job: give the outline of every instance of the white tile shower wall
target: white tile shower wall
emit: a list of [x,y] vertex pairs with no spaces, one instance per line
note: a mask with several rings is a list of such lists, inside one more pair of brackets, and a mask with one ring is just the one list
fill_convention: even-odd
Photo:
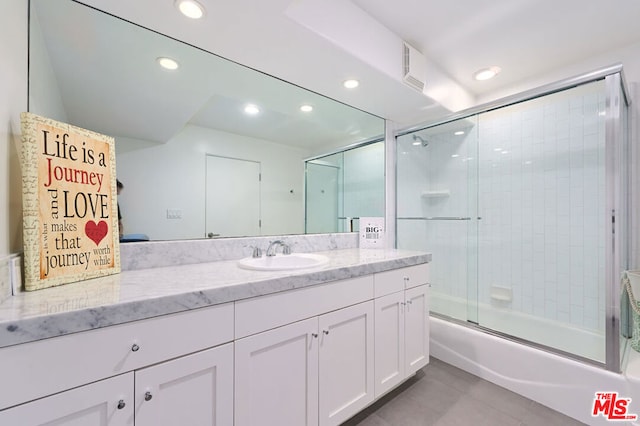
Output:
[[593,330],[604,330],[604,188],[604,95],[601,87],[587,86],[481,115],[479,123],[480,154],[479,185],[480,214],[483,218],[479,224],[479,303],[492,304],[490,290],[493,285],[512,288],[513,292],[510,308],[515,311],[560,321]]
[[[409,135],[398,139],[397,195],[398,203],[398,247],[408,249],[427,250],[436,254],[437,260],[431,265],[430,276],[434,294],[467,299],[469,266],[473,263],[467,258],[469,227],[473,226],[471,221],[434,221],[401,219],[405,217],[419,218],[434,217],[465,217],[470,215],[470,205],[469,188],[474,182],[469,180],[469,168],[475,167],[473,162],[476,156],[475,143],[469,143],[470,135],[456,136],[451,130],[438,134],[422,134],[428,145],[413,145],[413,140]],[[439,313],[456,317],[465,316],[465,312],[446,311],[454,305],[441,304]]]

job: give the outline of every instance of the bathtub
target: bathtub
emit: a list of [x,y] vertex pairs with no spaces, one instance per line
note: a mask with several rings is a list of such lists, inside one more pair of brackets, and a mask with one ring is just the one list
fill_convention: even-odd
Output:
[[[479,303],[474,306],[478,321],[483,327],[510,336],[530,341],[590,360],[603,363],[605,358],[605,341],[604,330],[600,332],[575,326],[557,321],[512,310],[509,304],[494,300],[492,304],[484,303]],[[432,311],[444,313],[455,318],[467,318],[467,300],[433,292],[430,303]]]
[[[640,355],[633,350],[625,358],[625,373],[619,374],[607,371],[602,368],[568,358],[493,335],[474,328],[461,325],[432,316],[431,323],[430,351],[432,356],[551,408],[589,425],[603,425],[612,423],[600,415],[596,417],[591,416],[596,392],[618,392],[620,397],[632,398],[628,412],[640,415]],[[613,424],[627,424],[640,425],[640,422],[631,423],[618,421]]]

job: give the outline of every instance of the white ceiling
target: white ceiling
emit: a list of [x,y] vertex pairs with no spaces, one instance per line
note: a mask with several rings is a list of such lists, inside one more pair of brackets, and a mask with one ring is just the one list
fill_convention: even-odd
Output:
[[[613,50],[640,42],[640,0],[465,0],[447,1],[401,0],[392,2],[385,0],[352,0],[365,11],[434,61],[459,83],[476,95],[486,94],[501,87],[508,86],[554,70]],[[473,80],[472,75],[476,70],[494,65],[499,66],[504,70],[492,81],[480,82]]]
[[[416,0],[199,0],[207,9],[205,18],[196,22],[178,14],[172,0],[83,0],[84,3],[214,53],[382,117],[407,125],[436,118],[450,111],[471,106],[477,98],[501,89],[603,53],[640,42],[640,0],[463,0],[435,2]],[[426,56],[428,63],[426,96],[403,84],[400,77],[401,61],[401,40],[406,40]],[[209,106],[194,111],[181,104],[178,94],[172,93],[176,100],[174,113],[195,117],[194,122],[205,122],[207,116],[216,116],[229,100],[222,97],[211,99]],[[499,65],[503,70],[493,81],[475,82],[471,76],[478,68]],[[348,78],[358,78],[362,84],[355,90],[345,90],[340,83]]]

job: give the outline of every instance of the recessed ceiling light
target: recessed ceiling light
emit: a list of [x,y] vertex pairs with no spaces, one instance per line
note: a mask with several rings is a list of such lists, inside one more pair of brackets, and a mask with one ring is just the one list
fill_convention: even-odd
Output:
[[487,80],[492,78],[496,76],[501,70],[501,68],[496,66],[491,66],[493,67],[486,68],[476,71],[473,75],[474,79],[480,81]]
[[160,66],[161,66],[166,69],[170,70],[174,70],[178,68],[179,66],[178,62],[173,59],[166,57],[159,57],[156,59]]
[[305,112],[309,112],[313,111],[313,106],[305,104],[305,105],[300,106],[300,111]]
[[257,105],[251,104],[245,105],[244,112],[250,115],[255,115],[259,113],[260,111],[260,110]]
[[198,19],[204,16],[204,8],[201,4],[194,0],[176,0],[176,6],[183,15],[192,19]]
[[354,79],[350,79],[345,81],[344,80],[343,84],[345,88],[351,89],[355,88],[359,86],[359,81]]
[[453,134],[457,136],[463,135],[466,133],[463,131],[457,131]]

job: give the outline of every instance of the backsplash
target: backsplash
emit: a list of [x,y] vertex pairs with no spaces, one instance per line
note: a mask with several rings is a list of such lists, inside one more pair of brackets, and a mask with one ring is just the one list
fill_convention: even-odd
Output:
[[280,239],[291,247],[292,252],[310,252],[354,248],[358,248],[358,233],[339,233],[337,234],[319,234],[234,238],[173,241],[162,241],[138,243],[126,243],[120,245],[121,255],[121,267],[122,271],[143,269],[238,259],[251,256],[254,247],[258,247],[265,251],[271,241]]

